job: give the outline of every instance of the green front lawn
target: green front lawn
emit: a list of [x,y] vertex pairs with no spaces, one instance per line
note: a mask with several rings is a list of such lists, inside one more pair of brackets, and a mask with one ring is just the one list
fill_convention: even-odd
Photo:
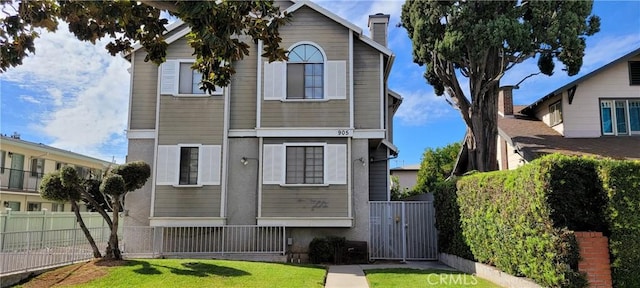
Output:
[[[129,260],[117,266],[109,267],[100,267],[100,262],[96,263],[97,269],[107,270],[100,276],[93,276],[94,280],[83,284],[74,285],[70,287],[150,287],[154,288],[167,287],[314,287],[323,287],[326,271],[323,267],[307,265],[294,265],[274,263],[217,260],[183,259],[142,259],[140,260]],[[79,269],[70,274],[86,274]],[[89,275],[97,273],[86,273]]]
[[399,268],[397,269],[377,269],[365,270],[366,276],[371,288],[382,287],[380,288],[395,287],[452,287],[495,288],[501,287],[491,282],[475,276],[456,271],[436,270],[423,270],[415,269]]

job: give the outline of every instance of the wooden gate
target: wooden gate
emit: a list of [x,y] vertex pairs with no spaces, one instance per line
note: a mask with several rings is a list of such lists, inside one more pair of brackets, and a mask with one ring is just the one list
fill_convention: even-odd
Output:
[[437,260],[437,234],[435,226],[435,213],[433,202],[429,201],[413,201],[409,202],[395,201],[370,201],[370,259],[395,259],[404,261],[409,260]]

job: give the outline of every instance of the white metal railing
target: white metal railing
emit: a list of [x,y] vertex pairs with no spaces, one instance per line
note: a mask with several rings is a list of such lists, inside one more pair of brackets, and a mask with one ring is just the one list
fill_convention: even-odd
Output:
[[[271,226],[239,225],[237,226],[188,227],[124,227],[120,234],[120,247],[125,257],[136,258],[167,256],[186,256],[232,254],[286,254],[286,235],[284,226]],[[0,275],[38,270],[46,267],[61,266],[80,261],[91,259],[93,255],[92,250],[81,229],[70,229],[11,232],[0,233]],[[110,233],[109,227],[88,228],[100,251],[105,251]]]
[[286,254],[286,236],[284,226],[231,225],[227,226],[193,227],[125,227],[123,234],[123,254],[130,255],[155,257],[160,255],[164,256],[218,254],[237,254],[241,253],[262,254]]
[[[18,272],[26,272],[40,269],[45,267],[58,266],[72,263],[93,258],[92,250],[81,229],[63,229],[59,230],[15,232],[10,232],[0,233],[0,275]],[[89,228],[89,229],[98,247],[103,251],[107,245],[109,234],[109,228]]]

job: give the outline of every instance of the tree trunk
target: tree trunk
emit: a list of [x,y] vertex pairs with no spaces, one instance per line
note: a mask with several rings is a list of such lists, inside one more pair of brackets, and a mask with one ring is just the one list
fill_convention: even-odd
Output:
[[85,236],[92,248],[94,258],[101,258],[102,256],[93,238],[85,224],[80,213],[78,204],[74,201],[70,201],[77,221],[79,224],[81,229],[85,235]]
[[479,101],[473,105],[471,116],[471,127],[468,127],[465,142],[468,153],[468,167],[467,171],[475,170],[483,172],[496,170],[498,169],[497,160],[497,109],[498,85],[495,85],[487,91],[485,95],[480,95],[485,101]]
[[116,260],[121,260],[122,258],[121,251],[119,250],[118,239],[118,235],[119,215],[118,215],[120,208],[120,202],[119,197],[113,195],[113,204],[112,209],[113,207],[112,215],[113,215],[110,238],[105,257]]

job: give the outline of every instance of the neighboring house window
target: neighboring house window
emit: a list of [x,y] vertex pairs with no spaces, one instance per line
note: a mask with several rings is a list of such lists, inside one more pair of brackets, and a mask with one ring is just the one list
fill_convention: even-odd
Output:
[[322,52],[316,47],[310,44],[301,44],[292,49],[288,55],[289,59],[287,63],[287,99],[324,99],[324,58]]
[[31,166],[31,177],[42,177],[42,176],[44,172],[44,159],[34,158],[36,159],[32,159]]
[[58,162],[56,162],[56,166],[55,167],[56,171],[60,170],[60,169],[66,165],[67,165],[66,163]]
[[4,173],[6,160],[6,151],[2,150],[0,150],[0,173]]
[[562,123],[562,108],[561,101],[557,101],[549,106],[550,122],[550,126],[553,126]]
[[35,202],[28,202],[27,205],[27,211],[41,211],[41,203]]
[[76,166],[77,175],[82,179],[88,179],[89,173],[89,168],[81,166]]
[[52,210],[50,211],[55,212],[63,212],[64,210],[64,204],[62,203],[52,203]]
[[4,204],[6,208],[10,208],[13,211],[20,211],[21,205],[21,203],[16,201],[5,201]]
[[180,159],[179,182],[180,185],[194,185],[198,184],[198,147],[180,147]]
[[[161,65],[160,92],[162,95],[185,96],[209,96],[205,91],[200,89],[200,83],[202,79],[202,73],[196,70],[192,69],[193,60],[177,60],[173,59],[167,61]],[[223,88],[217,86],[213,94],[216,95],[222,95]]]
[[633,61],[629,62],[629,77],[630,85],[640,85],[640,61]]
[[324,184],[324,152],[322,146],[299,147],[293,146],[288,146],[286,149],[286,184]]
[[640,134],[640,100],[623,100],[614,99],[610,100],[600,100],[601,117],[602,131],[603,135],[623,135]]

